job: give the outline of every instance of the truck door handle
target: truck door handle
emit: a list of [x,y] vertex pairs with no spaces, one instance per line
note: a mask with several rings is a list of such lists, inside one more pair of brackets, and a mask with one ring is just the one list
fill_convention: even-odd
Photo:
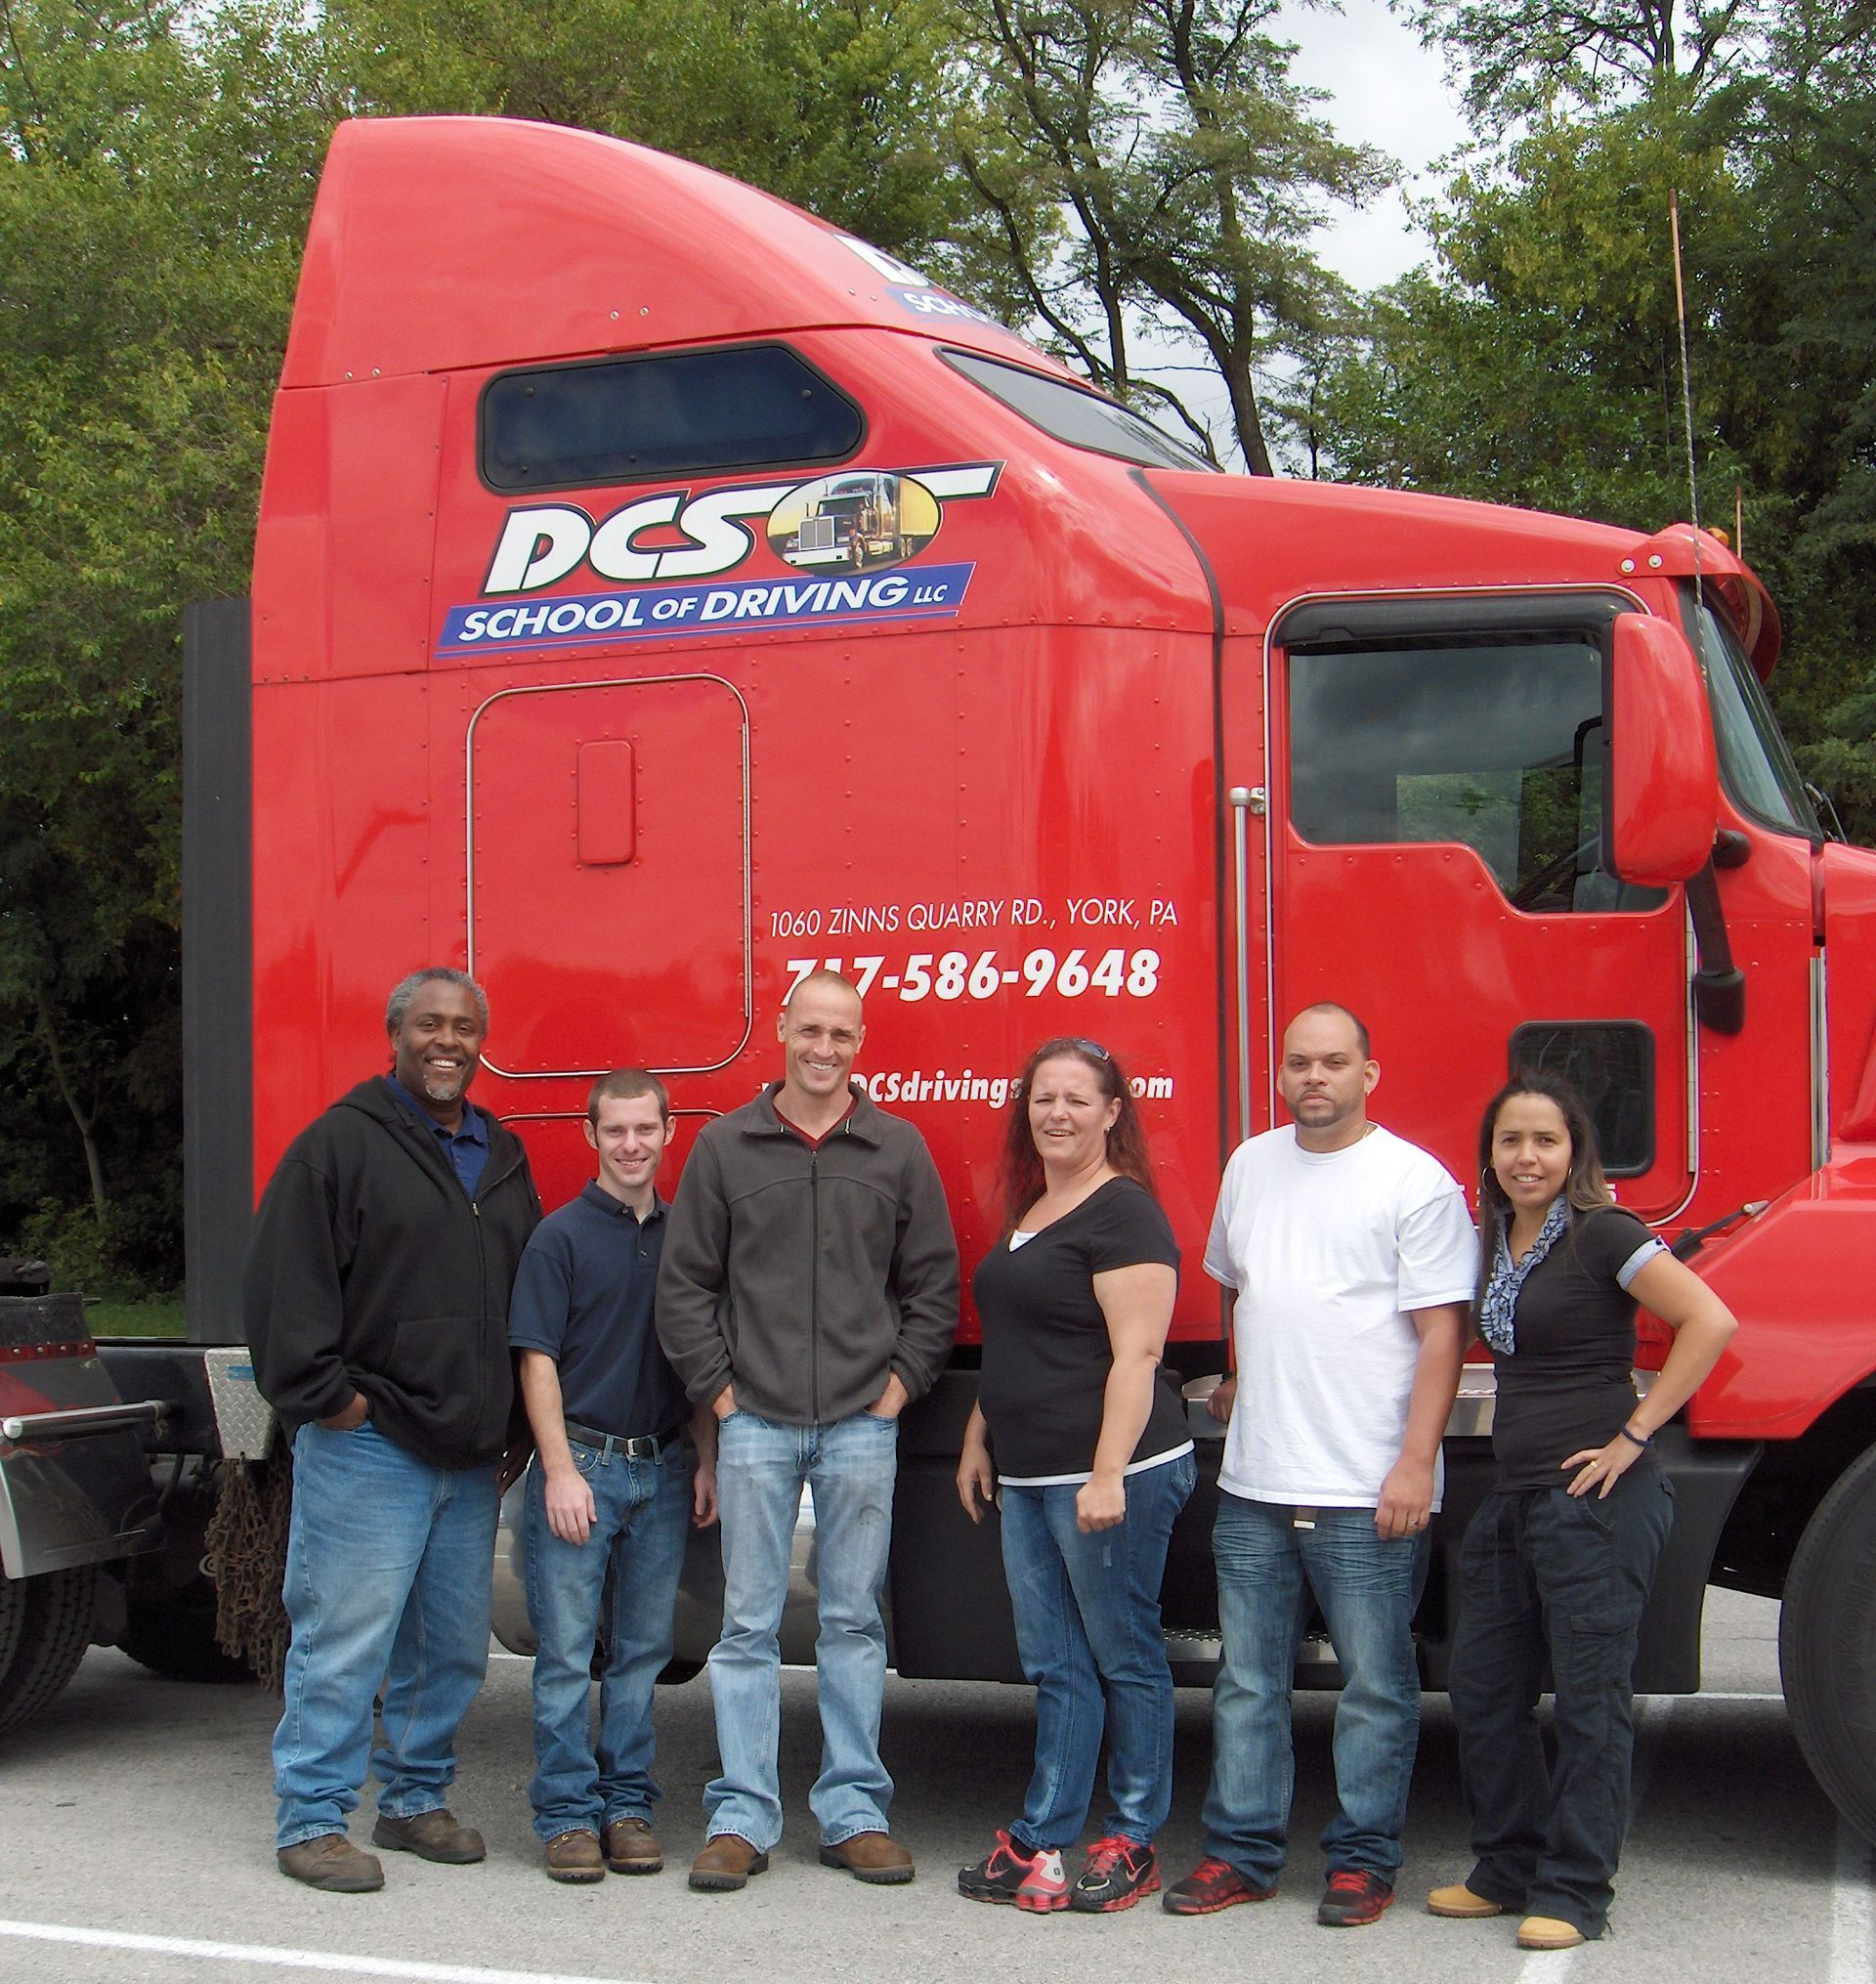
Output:
[[1239,1142],[1251,1137],[1250,1014],[1248,907],[1248,817],[1265,815],[1268,795],[1263,787],[1233,786],[1226,795],[1233,811],[1236,1001],[1238,1067]]

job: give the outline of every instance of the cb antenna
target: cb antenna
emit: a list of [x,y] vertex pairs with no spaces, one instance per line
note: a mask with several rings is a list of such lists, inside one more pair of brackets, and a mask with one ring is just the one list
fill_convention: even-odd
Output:
[[1699,505],[1697,487],[1687,327],[1679,211],[1678,190],[1669,189],[1670,218],[1678,325],[1686,470],[1689,492],[1690,522],[1693,534],[1693,575],[1697,608],[1704,617],[1704,599],[1702,582]]

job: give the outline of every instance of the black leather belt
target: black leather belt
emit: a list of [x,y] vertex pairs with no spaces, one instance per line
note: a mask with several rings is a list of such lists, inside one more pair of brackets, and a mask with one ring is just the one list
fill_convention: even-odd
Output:
[[663,1434],[647,1436],[624,1436],[608,1433],[567,1418],[563,1422],[569,1439],[600,1450],[604,1458],[618,1453],[633,1459],[659,1459],[664,1446],[677,1437],[679,1429],[671,1429]]

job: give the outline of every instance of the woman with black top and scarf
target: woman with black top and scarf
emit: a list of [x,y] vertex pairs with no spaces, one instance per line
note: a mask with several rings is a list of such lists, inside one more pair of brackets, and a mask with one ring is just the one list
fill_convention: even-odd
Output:
[[[1564,1949],[1602,1934],[1627,1818],[1633,1744],[1631,1686],[1641,1617],[1672,1521],[1672,1488],[1651,1444],[1713,1369],[1736,1324],[1728,1310],[1640,1220],[1613,1204],[1584,1101],[1566,1082],[1543,1073],[1521,1073],[1487,1105],[1480,1133],[1480,1274],[1475,1322],[1495,1363],[1495,1483],[1465,1535],[1450,1686],[1476,1863],[1463,1883],[1433,1890],[1428,1906],[1438,1917],[1480,1918],[1518,1912],[1520,1948]],[[1633,1386],[1638,1302],[1675,1330],[1674,1347],[1644,1399]],[[1554,1675],[1556,1763],[1549,1768],[1534,1710],[1547,1661]]]

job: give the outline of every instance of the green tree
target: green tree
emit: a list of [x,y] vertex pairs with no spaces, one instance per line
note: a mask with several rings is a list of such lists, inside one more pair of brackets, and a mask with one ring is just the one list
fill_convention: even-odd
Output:
[[[1876,244],[1867,189],[1876,178],[1876,8],[1790,0],[1759,7],[1655,7],[1637,0],[1530,12],[1440,3],[1419,12],[1467,70],[1478,114],[1514,135],[1472,155],[1428,214],[1437,258],[1370,301],[1362,335],[1320,346],[1291,401],[1290,420],[1329,469],[1354,478],[1528,503],[1652,529],[1689,511],[1667,199],[1680,194],[1699,511],[1703,523],[1743,527],[1742,546],[1780,602],[1787,641],[1773,695],[1803,765],[1836,794],[1853,837],[1876,840],[1876,752],[1868,733],[1876,651],[1876,323],[1867,273]],[[1545,37],[1570,24],[1569,47]]]
[[357,111],[493,110],[576,122],[662,145],[746,176],[905,253],[921,253],[945,232],[959,191],[925,137],[943,106],[933,0],[557,0],[525,8],[498,0],[365,0],[320,12],[275,0],[0,0],[0,1062],[11,1103],[0,1132],[0,1244],[53,1247],[95,1277],[172,1281],[180,1271],[179,840],[179,607],[190,597],[245,592],[267,423],[308,215],[332,125]]
[[353,108],[369,113],[493,113],[583,127],[661,148],[740,177],[900,254],[921,255],[945,235],[958,209],[958,189],[939,161],[933,138],[945,115],[943,22],[934,0],[330,0],[325,16],[328,57]]
[[[1695,380],[1710,381],[1726,335],[1722,311],[1742,218],[1739,193],[1709,116],[1656,101],[1585,123],[1552,118],[1509,148],[1502,169],[1478,165],[1457,174],[1442,204],[1428,214],[1438,259],[1373,298],[1366,340],[1333,346],[1318,357],[1315,442],[1340,475],[1563,511],[1652,529],[1688,507],[1668,196],[1678,190],[1688,246]],[[1697,409],[1703,516],[1728,513],[1741,460],[1705,395]]]
[[89,1256],[103,1272],[173,1280],[179,1269],[180,1075],[177,1037],[180,601],[245,587],[263,438],[324,114],[270,88],[307,55],[291,20],[237,8],[192,24],[179,8],[7,0],[0,41],[0,720],[9,744],[0,757],[0,1059],[16,1105],[0,1138],[0,1221],[29,1241],[74,1237],[64,1208],[86,1207]]
[[1746,72],[1762,44],[1777,0],[1552,0],[1535,8],[1525,0],[1392,0],[1429,43],[1442,47],[1463,89],[1466,107],[1484,128],[1500,135],[1513,121],[1563,106],[1596,109],[1632,102],[1668,82],[1679,82],[1689,99],[1701,99]]
[[1271,472],[1258,393],[1271,366],[1344,314],[1349,297],[1309,250],[1309,235],[1333,202],[1360,200],[1382,184],[1384,164],[1370,151],[1339,142],[1289,72],[1294,48],[1273,33],[1278,0],[954,0],[962,98],[950,135],[956,160],[980,208],[963,240],[964,280],[1119,397],[1170,411],[1211,453],[1214,438],[1178,393],[1140,374],[1136,349],[1148,330],[1195,347],[1229,398],[1233,440],[1252,472]]
[[1787,492],[1791,527],[1780,548],[1793,664],[1779,701],[1806,772],[1833,796],[1854,838],[1876,841],[1876,290],[1869,280],[1876,254],[1876,5],[1790,7],[1772,40],[1772,63],[1749,154],[1749,191],[1756,219],[1755,271],[1760,288],[1771,300],[1770,332],[1744,353],[1763,474]]

